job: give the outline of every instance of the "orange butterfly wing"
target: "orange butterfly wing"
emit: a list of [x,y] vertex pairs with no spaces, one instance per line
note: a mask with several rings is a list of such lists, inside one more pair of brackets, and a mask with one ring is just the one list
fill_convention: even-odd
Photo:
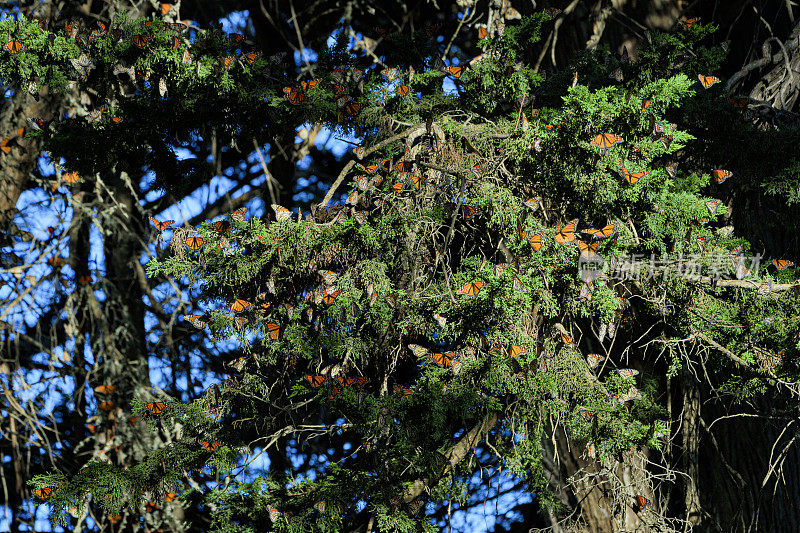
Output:
[[607,150],[615,145],[624,141],[625,140],[621,137],[611,133],[604,133],[596,136],[590,143],[591,145],[599,147],[602,150]]
[[265,325],[267,334],[271,340],[281,340],[283,336],[283,328],[281,325],[274,323],[266,323]]
[[194,250],[199,250],[207,242],[203,238],[197,237],[190,237],[186,239],[185,238],[184,243],[189,249]]
[[44,487],[42,488],[37,488],[32,491],[33,495],[43,500],[47,500],[55,488],[53,487]]
[[715,84],[720,82],[719,78],[715,76],[706,75],[698,74],[698,78],[705,89],[709,88]]
[[712,175],[717,183],[720,184],[722,183],[732,176],[733,174],[731,171],[723,169],[712,169]]
[[527,353],[527,350],[520,346],[512,344],[509,348],[509,352],[511,357],[517,357],[518,355],[522,355]]
[[167,406],[167,404],[163,402],[152,402],[145,405],[145,408],[150,412],[154,414],[160,414]]
[[283,91],[287,99],[292,104],[296,105],[301,103],[307,99],[306,94],[297,87],[284,87]]
[[11,55],[15,55],[20,53],[25,50],[24,45],[19,41],[11,39],[4,45],[4,49],[10,53]]
[[560,244],[567,244],[573,242],[576,238],[574,232],[576,231],[577,219],[575,219],[567,224],[563,226],[563,227],[559,225],[555,236],[555,240]]
[[457,66],[451,66],[446,68],[446,71],[455,78],[459,78],[462,77],[463,73],[465,72],[466,68],[467,67],[459,65]]
[[529,242],[531,246],[534,251],[539,251],[542,246],[542,240],[544,232],[543,230],[538,232],[532,236]]
[[324,384],[327,379],[327,377],[323,375],[308,375],[304,377],[310,384],[312,388],[318,388]]
[[246,309],[251,306],[251,303],[245,300],[241,299],[236,299],[232,305],[231,310],[238,313]]
[[175,221],[174,220],[160,221],[159,221],[153,217],[150,217],[150,220],[153,224],[158,230],[160,232],[172,225]]
[[131,40],[137,47],[142,48],[146,46],[150,38],[150,34],[140,34],[132,36]]
[[476,296],[478,294],[485,284],[485,283],[481,281],[472,282],[465,285],[458,290],[456,294],[464,295],[470,297]]

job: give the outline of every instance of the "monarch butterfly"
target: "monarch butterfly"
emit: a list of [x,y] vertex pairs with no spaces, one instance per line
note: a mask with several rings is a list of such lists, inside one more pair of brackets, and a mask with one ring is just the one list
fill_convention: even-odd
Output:
[[236,299],[231,306],[231,310],[238,313],[248,308],[253,304],[245,300],[241,299]]
[[20,53],[25,50],[25,46],[19,41],[11,39],[4,45],[4,49],[10,53],[11,55],[15,55]]
[[721,81],[718,77],[710,75],[706,75],[698,74],[698,78],[703,87],[706,89]]
[[634,185],[643,177],[649,174],[652,171],[645,171],[634,173],[630,173],[621,163],[618,167],[618,172],[629,184]]
[[274,523],[277,521],[280,516],[280,511],[277,509],[273,507],[274,508],[269,508],[268,514],[271,522]]
[[768,294],[772,292],[772,286],[771,279],[767,281],[760,284],[757,290],[757,294],[760,295],[764,295]]
[[163,412],[168,406],[168,404],[163,402],[152,402],[145,405],[145,407],[150,413],[155,414],[159,414]]
[[189,249],[193,250],[197,250],[201,249],[206,242],[203,238],[197,237],[190,237],[186,239],[185,238],[184,243]]
[[707,237],[697,237],[696,242],[702,253],[704,251],[709,240],[709,238]]
[[579,292],[579,299],[582,301],[590,301],[592,298],[594,290],[594,283],[590,282],[583,283]]
[[431,354],[430,358],[431,357],[435,363],[441,366],[446,367],[450,365],[452,361],[456,354],[452,352],[435,353]]
[[322,386],[327,380],[327,376],[321,375],[306,375],[305,378],[310,384],[312,388],[318,388]]
[[428,349],[420,345],[414,344],[407,344],[408,347],[416,357],[423,357],[429,353]]
[[314,88],[318,85],[321,80],[320,79],[316,79],[314,80],[306,81],[302,81],[300,82],[303,90],[306,91]]
[[637,389],[635,385],[631,385],[626,393],[621,395],[622,400],[627,401],[639,401],[643,399],[641,392]]
[[205,449],[212,452],[216,450],[221,444],[221,442],[217,441],[209,443],[209,442],[202,440],[201,439],[200,443]]
[[100,385],[96,387],[95,386],[94,391],[101,394],[109,394],[111,393],[115,390],[115,386],[111,385]]
[[518,233],[521,239],[525,239],[527,236],[527,230],[523,229],[522,225],[518,221],[517,226]]
[[587,444],[587,456],[591,459],[596,459],[597,456],[596,451],[596,446],[594,442],[590,440]]
[[654,105],[654,104],[651,100],[645,99],[642,102],[641,112],[644,112]]
[[150,34],[139,34],[131,37],[131,42],[139,48],[144,48],[147,44],[150,39]]
[[570,347],[574,347],[577,345],[576,344],[573,338],[564,332],[560,332],[561,341],[563,342],[565,346]]
[[734,174],[731,171],[722,169],[712,169],[712,175],[717,183],[721,185],[723,183]]
[[357,117],[363,109],[363,104],[356,102],[351,101],[344,105],[344,110],[348,117],[353,118]]
[[[507,263],[502,263],[494,265],[494,272],[495,276],[499,276],[503,274],[503,273],[510,265],[510,263],[506,262]],[[481,269],[482,271],[483,266],[482,264]]]
[[374,288],[374,284],[370,283],[367,288],[366,291],[367,295],[369,298],[369,307],[373,307],[377,299],[378,295],[377,291]]
[[575,241],[576,237],[574,233],[576,230],[578,219],[573,219],[571,222],[563,226],[558,225],[557,231],[555,235],[555,240],[560,244],[568,244]]
[[271,204],[272,209],[274,210],[276,215],[276,219],[278,222],[282,222],[290,218],[291,218],[292,214],[290,210],[289,210],[284,207],[277,204]]
[[540,206],[541,202],[541,197],[533,197],[535,198],[530,198],[526,200],[523,202],[525,206],[529,207],[530,209],[535,210]]
[[150,220],[157,229],[160,232],[169,227],[175,222],[174,220],[170,220],[164,221],[163,222],[159,221],[153,217],[150,217]]
[[514,278],[512,286],[513,290],[527,294],[528,292],[524,285],[518,276],[515,275]]
[[409,94],[411,90],[409,86],[405,85],[401,85],[397,87],[396,92],[400,97],[405,96]]
[[590,145],[598,147],[601,151],[601,153],[606,151],[610,148],[624,141],[624,138],[611,133],[604,133],[596,136],[590,143]]
[[596,251],[599,245],[599,242],[595,242],[590,245],[582,241],[577,241],[577,245],[580,251],[580,255],[579,260],[582,262],[597,262],[602,261],[602,258]]
[[131,426],[135,426],[138,421],[138,417],[130,417],[128,420],[128,421]]
[[592,354],[587,354],[586,360],[588,365],[591,369],[596,369],[603,360],[604,356],[594,353],[590,353]]
[[353,378],[349,378],[342,376],[337,376],[336,379],[340,385],[344,388],[351,386],[355,383],[355,379]]
[[98,407],[102,410],[106,411],[110,411],[113,410],[116,405],[113,401],[103,401],[98,404]]
[[208,317],[204,315],[183,315],[184,320],[192,324],[195,328],[200,329],[204,329],[207,325]]
[[257,52],[252,52],[246,53],[242,56],[247,64],[249,65],[253,65],[258,58],[261,57],[261,53],[256,51]]
[[464,65],[459,65],[455,66],[445,67],[445,71],[453,77],[457,79],[461,78],[467,67]]
[[791,260],[781,259],[773,259],[772,264],[779,270],[783,270],[789,267],[794,265],[794,264]]
[[324,304],[329,305],[333,303],[340,293],[340,291],[337,291],[335,287],[330,287],[323,291],[321,296],[322,296],[321,300]]
[[117,514],[113,515],[108,516],[109,521],[113,524],[117,524],[121,519],[121,515]]
[[642,510],[650,504],[651,502],[649,499],[642,495],[635,495],[635,511],[638,512]]
[[151,513],[153,512],[162,509],[158,505],[153,502],[148,502],[146,505],[145,509],[147,513]]
[[699,22],[701,19],[697,17],[681,20],[679,21],[682,26],[684,29],[688,29],[692,27],[695,23]]
[[165,494],[165,501],[169,503],[170,502],[174,501],[177,497],[177,496],[175,493],[171,492]]
[[638,375],[639,371],[634,369],[628,368],[622,368],[624,369],[620,369],[616,370],[616,373],[621,377],[625,379],[632,378]]
[[265,323],[265,330],[268,336],[272,340],[282,340],[284,328],[281,325],[274,323]]
[[409,172],[413,169],[412,168],[413,161],[407,160],[401,160],[396,163],[395,168],[398,171],[402,173],[403,172]]
[[484,26],[479,26],[478,29],[478,38],[481,39],[487,38],[489,34],[487,28]]
[[486,282],[480,281],[477,281],[466,284],[455,292],[459,295],[464,295],[470,297],[476,296],[484,286]]
[[307,95],[297,87],[290,87],[284,87],[283,90],[285,96],[290,103],[294,105],[298,105],[307,99]]
[[516,357],[520,355],[523,355],[527,353],[526,349],[518,345],[511,344],[509,347],[509,355],[512,357]]
[[401,394],[406,398],[410,396],[413,392],[410,388],[405,387],[401,386],[395,386],[394,388],[395,392],[397,392]]
[[615,221],[614,223],[607,225],[600,229],[595,229],[591,228],[587,229],[581,231],[581,233],[586,233],[591,235],[595,238],[599,239],[603,239],[607,238],[611,236],[615,233],[615,227],[617,224]]
[[232,33],[227,35],[227,37],[232,47],[238,47],[244,40],[244,35],[239,33]]
[[675,178],[677,173],[677,165],[676,163],[667,164],[664,168],[667,173],[671,178]]
[[328,270],[318,270],[318,273],[322,276],[325,283],[329,285],[333,285],[338,278],[338,273]]
[[56,488],[51,486],[49,487],[37,488],[32,491],[33,495],[43,500],[47,500],[55,489]]
[[616,68],[610,72],[608,77],[617,81],[618,82],[622,82],[624,78],[623,72],[621,67]]
[[721,202],[721,201],[716,199],[712,199],[705,202],[705,205],[711,214],[715,214]]
[[357,166],[369,174],[374,174],[379,170],[385,166],[381,164],[373,164],[365,166],[364,165],[359,163]]
[[703,225],[708,224],[709,220],[709,218],[707,217],[703,217],[695,220],[698,222],[698,223]]
[[384,299],[391,308],[396,308],[397,302],[397,298],[396,294],[392,293],[385,295]]
[[544,233],[544,229],[535,234],[530,238],[529,243],[534,251],[540,250],[542,246],[542,240]]
[[645,156],[644,152],[637,146],[632,146],[629,152],[628,157],[631,161],[635,161],[644,160]]

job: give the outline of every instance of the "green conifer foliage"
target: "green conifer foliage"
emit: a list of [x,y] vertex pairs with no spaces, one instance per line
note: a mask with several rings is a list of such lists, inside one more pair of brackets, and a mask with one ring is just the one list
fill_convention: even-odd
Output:
[[[297,81],[287,78],[287,58],[254,56],[218,31],[200,31],[189,47],[184,28],[122,18],[81,48],[75,38],[40,30],[34,22],[2,23],[26,48],[0,62],[0,75],[21,84],[34,78],[58,91],[74,77],[106,95],[108,104],[94,116],[39,127],[51,153],[89,182],[137,165],[156,169],[158,185],[178,191],[210,171],[200,162],[176,162],[170,144],[210,127],[224,144],[252,137],[264,124],[297,118],[364,135],[324,202],[303,215],[277,206],[261,219],[239,211],[174,237],[169,256],[149,261],[147,275],[186,279],[201,290],[188,321],[217,341],[236,336],[247,355],[231,364],[230,377],[188,405],[165,396],[153,403],[131,398],[133,411],[150,424],[181,425],[183,438],[154,451],[145,462],[125,468],[94,462],[72,479],[54,475],[33,479],[34,486],[54,488],[47,496],[57,522],[87,494],[110,515],[136,513],[172,492],[211,507],[218,531],[348,531],[367,522],[380,531],[434,531],[424,506],[465,498],[464,482],[481,469],[474,448],[488,450],[545,505],[558,509],[543,463],[544,448],[558,431],[583,451],[594,485],[608,487],[610,514],[620,517],[633,508],[642,524],[674,528],[683,518],[647,502],[665,492],[677,465],[666,459],[623,484],[614,473],[618,465],[638,464],[644,450],[663,450],[677,419],[664,398],[670,380],[693,370],[704,373],[722,403],[778,396],[783,413],[796,409],[798,331],[797,269],[768,266],[781,250],[771,250],[757,271],[742,259],[763,248],[753,234],[737,230],[751,222],[713,200],[736,194],[781,194],[775,209],[788,214],[797,196],[796,123],[765,127],[747,119],[748,108],[730,104],[722,83],[703,82],[725,57],[722,49],[703,46],[713,26],[650,36],[635,62],[602,49],[581,53],[566,70],[545,76],[525,52],[552,18],[541,12],[482,38],[483,56],[450,64],[429,56],[424,30],[393,45],[407,48],[414,68],[398,64],[364,71],[340,43],[321,53],[312,73]],[[255,447],[269,447],[285,436],[299,452],[320,455],[313,476],[291,478],[275,470],[249,484],[235,480],[236,465]],[[181,472],[205,470],[223,480],[214,490],[180,485]],[[645,275],[632,280],[615,278],[615,269],[636,253]],[[696,254],[699,272],[678,271]],[[719,268],[731,279],[716,280],[708,269]],[[129,65],[125,81],[112,72]],[[580,271],[585,259],[598,267]]]

